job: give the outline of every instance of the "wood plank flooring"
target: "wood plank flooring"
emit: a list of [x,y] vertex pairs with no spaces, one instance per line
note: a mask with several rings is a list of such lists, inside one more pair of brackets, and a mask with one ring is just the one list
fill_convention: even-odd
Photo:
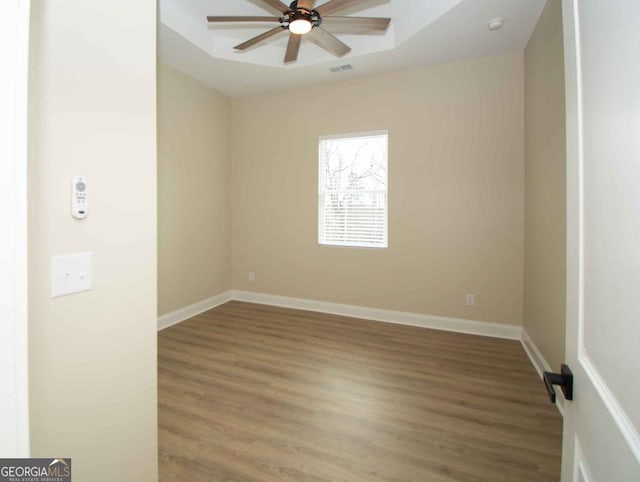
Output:
[[233,301],[159,333],[159,440],[161,481],[492,481],[559,481],[562,420],[518,342],[410,327]]

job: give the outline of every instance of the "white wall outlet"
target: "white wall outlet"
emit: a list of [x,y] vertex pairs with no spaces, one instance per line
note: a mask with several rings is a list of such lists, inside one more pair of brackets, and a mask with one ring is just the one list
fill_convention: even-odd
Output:
[[466,294],[465,299],[465,301],[466,305],[473,306],[475,305],[475,294]]
[[252,282],[255,281],[255,272],[252,272],[252,271],[248,273],[248,280]]
[[93,289],[92,288],[92,254],[89,252],[70,255],[58,256],[51,257],[51,294],[52,298]]

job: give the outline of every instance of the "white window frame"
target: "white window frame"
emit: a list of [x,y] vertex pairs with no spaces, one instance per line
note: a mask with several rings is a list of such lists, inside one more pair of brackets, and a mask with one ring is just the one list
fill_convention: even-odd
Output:
[[[348,247],[370,249],[388,249],[388,239],[389,211],[388,207],[389,195],[389,161],[388,154],[389,130],[375,130],[377,131],[356,132],[343,134],[325,135],[319,136],[318,141],[318,243],[320,246],[333,247]],[[387,182],[385,192],[384,207],[385,213],[383,239],[383,244],[371,244],[364,242],[344,242],[340,243],[332,242],[328,242],[323,238],[324,220],[324,197],[327,193],[321,184],[323,177],[320,149],[322,141],[340,139],[344,139],[366,137],[372,137],[375,136],[387,136]],[[380,193],[384,191],[380,190],[342,190],[336,192]]]

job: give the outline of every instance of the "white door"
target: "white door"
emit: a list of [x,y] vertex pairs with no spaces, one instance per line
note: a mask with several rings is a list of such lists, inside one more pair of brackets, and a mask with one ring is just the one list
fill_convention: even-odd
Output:
[[563,0],[567,109],[567,223],[567,362],[574,373],[574,401],[565,403],[564,438],[562,480],[604,482],[640,481],[640,101],[640,0]]

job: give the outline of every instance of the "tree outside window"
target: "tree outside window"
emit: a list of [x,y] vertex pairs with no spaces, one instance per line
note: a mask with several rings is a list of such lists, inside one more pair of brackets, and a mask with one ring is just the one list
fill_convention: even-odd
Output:
[[387,247],[387,200],[388,160],[388,134],[386,131],[367,134],[321,137],[319,143],[319,243],[326,245],[373,247]]

